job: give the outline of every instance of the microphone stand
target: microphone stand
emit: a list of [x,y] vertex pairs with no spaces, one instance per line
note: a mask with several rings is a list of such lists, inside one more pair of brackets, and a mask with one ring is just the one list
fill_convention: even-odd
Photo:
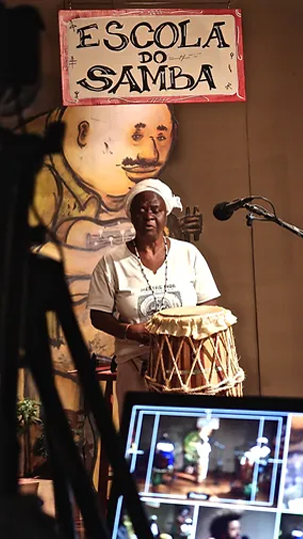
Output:
[[[274,213],[268,211],[264,208],[262,206],[250,204],[251,203],[246,203],[242,206],[249,211],[249,214],[246,216],[247,226],[252,226],[254,220],[265,221],[273,222],[286,229],[292,232],[298,236],[303,238],[303,229],[300,228],[281,219]],[[254,214],[262,217],[257,219]]]

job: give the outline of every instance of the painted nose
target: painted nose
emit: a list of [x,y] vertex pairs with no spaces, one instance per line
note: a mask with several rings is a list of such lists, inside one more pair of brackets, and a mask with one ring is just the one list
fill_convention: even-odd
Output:
[[141,149],[137,155],[137,159],[140,160],[144,160],[145,162],[149,162],[153,163],[159,161],[159,154],[156,143],[155,139],[151,136],[146,141]]

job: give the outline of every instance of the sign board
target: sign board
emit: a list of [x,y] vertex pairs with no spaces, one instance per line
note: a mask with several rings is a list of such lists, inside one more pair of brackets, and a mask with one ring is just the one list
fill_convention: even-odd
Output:
[[221,101],[245,101],[245,94],[241,11],[229,9],[221,10],[141,10],[85,11],[66,10],[59,12],[59,20],[63,99],[63,105],[94,105],[132,103],[173,103]]

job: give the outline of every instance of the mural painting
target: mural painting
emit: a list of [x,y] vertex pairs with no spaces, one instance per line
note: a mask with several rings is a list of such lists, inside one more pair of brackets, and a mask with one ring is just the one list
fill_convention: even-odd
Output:
[[[110,356],[113,352],[113,339],[94,329],[90,322],[86,301],[91,273],[102,255],[113,246],[133,238],[133,229],[123,210],[124,197],[133,184],[150,177],[159,177],[171,154],[177,134],[177,125],[172,108],[164,104],[70,107],[57,109],[34,120],[28,126],[29,131],[42,133],[49,122],[64,121],[66,130],[61,154],[47,155],[44,165],[37,178],[34,207],[29,219],[32,225],[37,224],[37,213],[47,227],[55,233],[64,254],[65,270],[76,314],[90,351],[100,355]],[[53,315],[49,321],[50,336],[55,366],[60,371],[66,371],[72,367],[62,331]],[[187,230],[201,230],[201,216],[187,215],[182,218],[172,215],[168,225],[170,235],[181,238]],[[50,242],[40,247],[39,252],[58,259],[58,247]]]

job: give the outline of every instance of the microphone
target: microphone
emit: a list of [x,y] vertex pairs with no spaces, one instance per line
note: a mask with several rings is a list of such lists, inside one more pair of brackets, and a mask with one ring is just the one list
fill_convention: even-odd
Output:
[[252,201],[256,196],[249,196],[229,202],[222,202],[215,205],[213,209],[213,214],[215,218],[222,221],[228,220],[233,214],[237,210],[242,207],[247,203]]

